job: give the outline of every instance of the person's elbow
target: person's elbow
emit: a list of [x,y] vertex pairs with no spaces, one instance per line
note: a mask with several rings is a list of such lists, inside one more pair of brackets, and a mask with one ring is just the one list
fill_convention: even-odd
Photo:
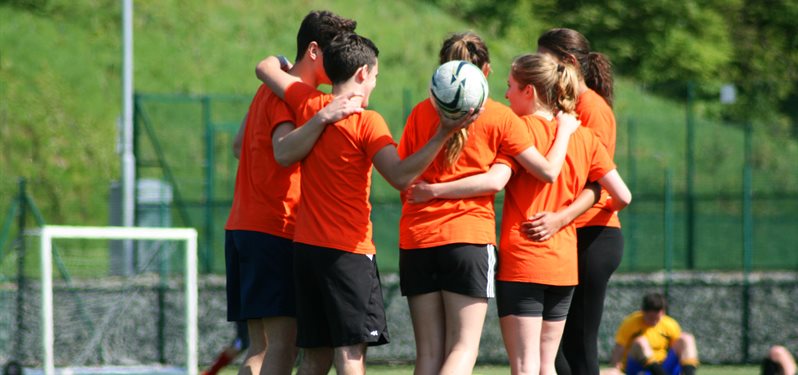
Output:
[[266,78],[267,78],[266,73],[268,70],[268,59],[264,59],[259,62],[256,66],[255,73],[257,78],[262,81],[265,82]]
[[616,211],[620,211],[627,207],[632,201],[632,196],[631,192],[625,192],[624,194],[620,194],[612,197],[613,201],[613,209]]
[[295,162],[289,159],[283,158],[275,158],[276,163],[282,167],[289,167],[295,163]]
[[411,186],[414,179],[410,176],[397,176],[395,177],[390,177],[386,179],[390,185],[400,192],[407,190]]
[[285,167],[289,167],[295,163],[299,161],[296,157],[292,155],[288,152],[286,152],[278,147],[274,149],[274,156],[275,160],[280,166]]
[[498,178],[495,178],[490,180],[488,184],[486,184],[486,192],[490,194],[496,194],[500,192],[504,187],[506,184],[506,179],[504,182],[503,180]]
[[543,170],[540,176],[540,177],[542,181],[547,183],[551,183],[555,182],[559,174],[560,170],[558,167],[557,169],[551,168],[547,168]]

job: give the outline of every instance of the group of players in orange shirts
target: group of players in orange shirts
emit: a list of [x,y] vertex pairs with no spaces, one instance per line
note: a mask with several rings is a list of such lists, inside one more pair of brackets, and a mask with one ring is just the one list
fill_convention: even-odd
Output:
[[[274,55],[259,63],[257,75],[264,83],[255,95],[240,133],[240,158],[232,210],[226,226],[228,321],[247,321],[251,345],[243,367],[254,373],[290,374],[299,348],[303,350],[298,374],[326,374],[333,364],[339,374],[365,373],[366,347],[389,342],[372,232],[369,197],[372,166],[401,193],[403,203],[400,224],[400,289],[408,301],[416,342],[415,374],[468,374],[475,364],[489,298],[496,298],[502,333],[513,373],[598,373],[597,336],[607,281],[620,262],[623,244],[617,213],[631,202],[631,194],[613,164],[615,137],[610,64],[603,55],[590,51],[588,40],[572,29],[551,29],[538,39],[538,50],[513,59],[505,95],[511,106],[487,99],[485,105],[456,120],[440,115],[431,99],[415,105],[397,146],[383,117],[365,107],[377,81],[379,49],[368,39],[354,33],[356,22],[325,11],[312,11],[305,17],[298,31],[296,65]],[[491,62],[487,46],[475,33],[457,33],[446,38],[440,51],[440,63],[457,59],[472,62],[488,76]],[[505,195],[498,250],[493,196],[504,188]],[[318,84],[332,84],[331,94],[317,90]]]

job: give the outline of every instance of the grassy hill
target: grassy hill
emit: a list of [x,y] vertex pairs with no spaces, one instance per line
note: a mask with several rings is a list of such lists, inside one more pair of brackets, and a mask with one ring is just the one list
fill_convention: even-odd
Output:
[[[49,0],[34,8],[15,6],[15,1],[0,4],[0,209],[4,214],[16,189],[16,177],[27,177],[34,198],[50,223],[107,225],[108,184],[119,176],[119,160],[116,151],[117,119],[121,112],[120,83],[121,69],[120,2]],[[380,78],[371,105],[385,116],[398,140],[407,107],[426,97],[427,81],[436,64],[439,45],[448,33],[474,28],[423,1],[366,2],[353,0],[281,2],[163,0],[134,2],[135,86],[136,92],[197,94],[214,93],[252,96],[259,83],[254,77],[254,65],[265,55],[275,53],[295,55],[295,33],[300,20],[309,10],[325,8],[358,21],[358,32],[373,39],[380,49]],[[619,119],[617,161],[625,177],[629,172],[632,156],[636,164],[634,185],[642,192],[658,194],[662,191],[664,171],[670,168],[678,192],[685,187],[685,104],[660,99],[647,93],[639,83],[618,79],[616,110]],[[704,120],[696,116],[696,150],[697,190],[702,193],[726,192],[736,194],[742,189],[743,136],[741,128]],[[754,129],[754,186],[757,192],[795,191],[798,184],[798,147],[794,139]],[[503,101],[508,66],[513,56],[534,49],[534,39],[526,45],[513,45],[484,32],[492,54],[491,97]],[[395,199],[396,193],[377,177],[374,192],[376,199]],[[179,148],[186,144],[180,139],[163,139],[168,147]],[[629,137],[630,121],[637,130]]]
[[[118,2],[92,1],[75,2],[51,0],[37,10],[2,3],[0,10],[0,164],[3,177],[0,182],[0,208],[5,208],[16,187],[15,177],[24,176],[29,180],[34,196],[50,221],[57,222],[105,224],[108,183],[120,174],[116,147],[117,119],[121,112],[120,81],[121,70],[120,7]],[[308,10],[326,8],[359,21],[358,31],[372,38],[381,49],[381,79],[373,101],[399,134],[402,107],[398,104],[406,88],[417,101],[425,95],[427,79],[435,65],[437,49],[443,37],[450,31],[468,30],[468,26],[423,3],[391,2],[362,6],[360,1],[330,1],[283,2],[213,1],[186,2],[182,1],[136,2],[134,6],[134,78],[136,92],[175,93],[225,93],[253,95],[258,85],[253,73],[255,64],[270,52],[294,56],[296,27]],[[505,70],[497,69],[494,86],[502,82]],[[506,52],[497,54],[498,61],[508,61],[510,54]]]

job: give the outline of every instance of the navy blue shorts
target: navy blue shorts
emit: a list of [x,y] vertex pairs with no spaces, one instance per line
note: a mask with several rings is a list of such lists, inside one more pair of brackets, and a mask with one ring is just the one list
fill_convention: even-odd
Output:
[[566,320],[575,286],[555,286],[532,283],[518,282],[496,281],[497,295],[497,308],[499,317],[511,315],[530,317],[542,317],[544,321],[562,321]]
[[[661,365],[667,375],[677,375],[681,374],[681,365],[678,356],[674,350],[670,349],[668,352],[667,356]],[[638,374],[652,375],[651,372],[644,369],[644,364],[636,361],[631,358],[627,360],[625,373],[629,375],[640,375]]]
[[352,253],[340,250],[299,243],[295,243],[295,270],[297,297],[297,346],[301,348],[337,347],[366,343],[369,347],[388,343],[389,338],[379,275],[375,256]]
[[293,276],[293,249],[292,240],[260,232],[239,230],[227,230],[225,248],[228,310],[227,317],[228,321],[241,321],[279,316],[296,317],[295,294]]

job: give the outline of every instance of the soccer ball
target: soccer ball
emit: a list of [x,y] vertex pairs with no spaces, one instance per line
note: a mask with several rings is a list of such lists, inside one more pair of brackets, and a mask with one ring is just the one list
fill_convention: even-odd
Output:
[[443,115],[451,119],[458,119],[468,114],[470,107],[479,110],[488,96],[489,88],[484,74],[481,69],[469,62],[458,60],[453,60],[440,65],[432,76],[430,87],[430,93],[431,99]]

